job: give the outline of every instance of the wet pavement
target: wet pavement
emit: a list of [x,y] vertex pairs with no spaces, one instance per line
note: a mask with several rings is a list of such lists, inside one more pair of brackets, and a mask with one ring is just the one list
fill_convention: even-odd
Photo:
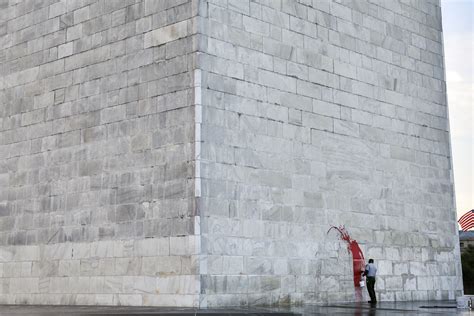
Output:
[[206,315],[210,316],[225,315],[233,316],[254,315],[266,316],[275,315],[283,316],[296,315],[306,316],[315,315],[350,315],[359,316],[368,315],[372,316],[399,315],[474,315],[474,311],[455,309],[456,302],[452,301],[422,301],[420,302],[381,302],[374,306],[367,303],[345,303],[328,305],[324,306],[320,305],[307,305],[288,308],[248,308],[208,309],[172,308],[150,307],[123,307],[101,306],[33,306],[11,305],[0,305],[0,316],[18,316],[22,315],[43,316],[58,316],[62,315],[75,316],[125,315],[144,316],[171,315],[197,315],[202,316]]

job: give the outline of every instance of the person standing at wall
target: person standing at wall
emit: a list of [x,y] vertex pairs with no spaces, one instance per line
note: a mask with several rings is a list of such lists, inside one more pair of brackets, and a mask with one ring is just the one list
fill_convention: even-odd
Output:
[[369,259],[368,263],[365,268],[363,275],[366,276],[367,284],[367,288],[371,301],[370,299],[369,303],[374,304],[377,302],[375,291],[375,286],[376,278],[375,280],[377,269],[373,259]]

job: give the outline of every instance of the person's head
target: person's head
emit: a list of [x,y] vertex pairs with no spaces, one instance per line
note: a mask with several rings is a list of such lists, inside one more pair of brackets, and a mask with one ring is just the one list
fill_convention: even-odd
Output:
[[368,263],[374,263],[374,260],[373,259],[369,259]]

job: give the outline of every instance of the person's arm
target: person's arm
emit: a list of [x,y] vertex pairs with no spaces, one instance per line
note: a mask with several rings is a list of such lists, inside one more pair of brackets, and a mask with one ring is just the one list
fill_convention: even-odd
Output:
[[365,276],[367,276],[368,272],[368,265],[365,266],[365,271],[363,271],[362,275]]

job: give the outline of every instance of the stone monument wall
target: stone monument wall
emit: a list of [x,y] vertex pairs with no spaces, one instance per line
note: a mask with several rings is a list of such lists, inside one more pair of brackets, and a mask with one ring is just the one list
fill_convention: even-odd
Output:
[[374,258],[378,268],[377,291],[381,300],[453,299],[463,291],[455,215],[439,0],[362,1],[286,0],[0,0],[0,303],[202,306],[314,303],[355,300],[351,258],[344,243],[329,229],[331,225],[344,225],[361,246],[366,258]]
[[326,234],[331,225],[345,225],[351,236],[359,242],[366,258],[374,258],[379,269],[376,287],[380,300],[454,299],[462,290],[457,233],[453,200],[453,187],[444,71],[441,14],[439,1],[207,1],[202,9],[204,42],[199,67],[202,71],[203,119],[201,160],[202,195],[199,199],[202,223],[203,281],[204,293],[200,301],[208,306],[245,304],[312,303],[354,300],[352,266],[346,246],[335,233]]
[[0,303],[51,304],[92,304],[196,306],[200,289],[196,261],[199,244],[194,235],[194,71],[194,27],[195,5],[190,1],[81,1],[43,1],[0,1],[0,8],[0,247]]

